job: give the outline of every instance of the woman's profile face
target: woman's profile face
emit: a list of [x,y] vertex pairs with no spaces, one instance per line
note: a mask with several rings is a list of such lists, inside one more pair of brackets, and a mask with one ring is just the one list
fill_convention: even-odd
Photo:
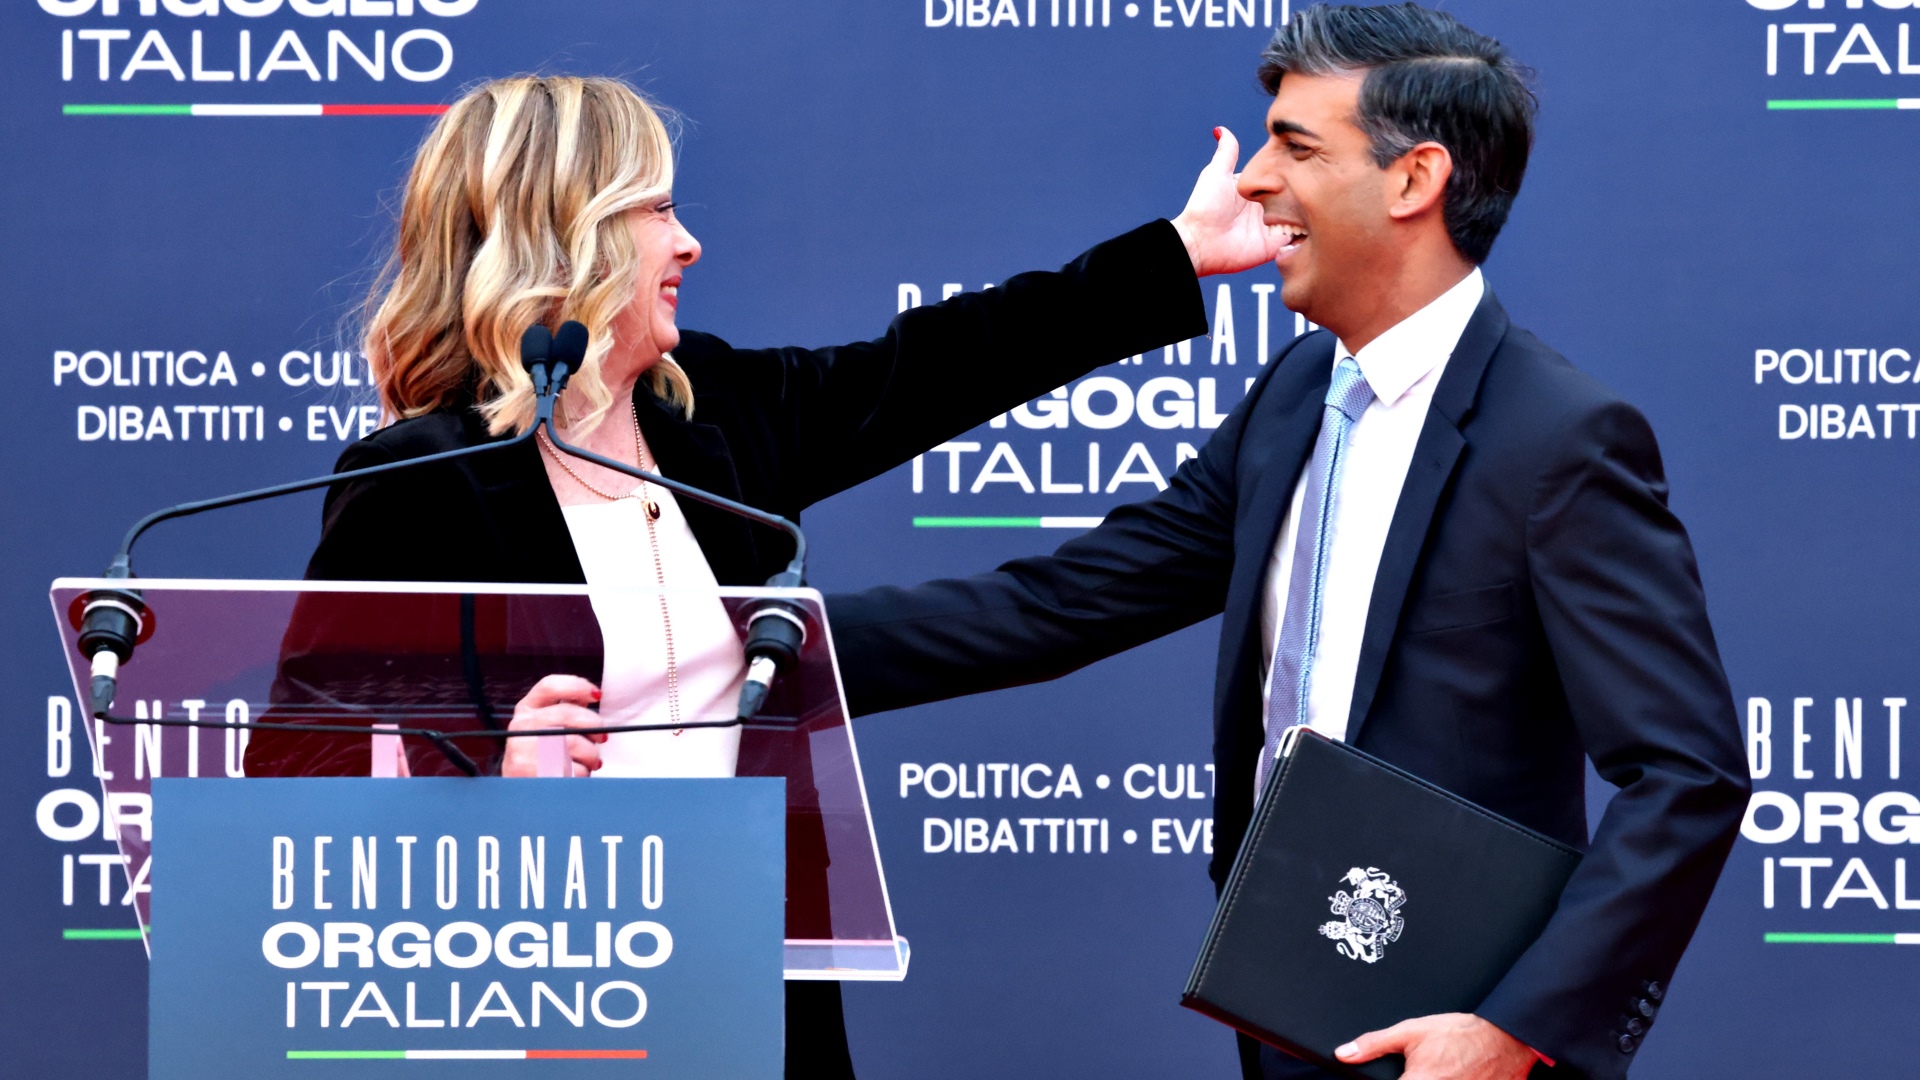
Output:
[[637,357],[649,363],[677,346],[680,337],[676,324],[678,293],[683,270],[700,259],[701,245],[674,216],[672,197],[663,195],[655,204],[632,211],[627,216],[636,251],[638,270],[634,300],[615,320],[615,336],[624,344],[630,342]]

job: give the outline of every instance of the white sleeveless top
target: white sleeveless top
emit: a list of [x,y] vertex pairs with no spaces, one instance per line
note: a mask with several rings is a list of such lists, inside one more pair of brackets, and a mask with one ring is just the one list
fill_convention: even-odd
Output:
[[[659,592],[627,591],[633,588],[656,589],[657,579],[642,501],[630,498],[613,502],[562,507],[588,586],[589,596],[604,639],[601,716],[606,724],[670,722],[666,675],[666,633]],[[746,670],[743,648],[728,613],[716,598],[691,591],[715,589],[717,581],[671,491],[648,485],[662,512],[655,526],[666,583],[683,721],[733,719]],[[595,775],[606,777],[731,777],[735,774],[740,736],[738,727],[615,733],[601,746],[602,766]]]

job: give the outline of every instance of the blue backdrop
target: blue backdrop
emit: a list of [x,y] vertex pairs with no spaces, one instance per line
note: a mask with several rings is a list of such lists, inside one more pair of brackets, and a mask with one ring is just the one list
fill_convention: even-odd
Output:
[[[142,1076],[146,974],[139,944],[65,934],[133,925],[111,842],[73,827],[96,788],[44,598],[52,576],[97,572],[128,520],[150,506],[325,470],[372,400],[341,329],[379,258],[399,180],[427,117],[328,113],[324,105],[446,103],[473,80],[530,69],[624,75],[684,113],[683,217],[707,248],[683,290],[682,323],[746,344],[823,344],[876,334],[900,305],[1063,260],[1102,238],[1178,209],[1220,123],[1254,141],[1265,102],[1252,80],[1254,57],[1286,0],[856,0],[817,4],[440,0],[19,0],[0,13],[5,161],[0,187],[9,421],[0,427],[0,695],[15,750],[0,766],[0,1057],[22,1075]],[[1762,795],[1637,1071],[1643,1077],[1886,1075],[1920,1057],[1903,996],[1914,984],[1920,884],[1906,879],[1920,808],[1900,767],[1915,586],[1916,339],[1910,261],[1918,94],[1907,0],[1456,0],[1447,6],[1537,67],[1543,108],[1535,165],[1487,275],[1516,319],[1642,407],[1661,436],[1677,508],[1692,530]],[[906,983],[847,987],[853,1054],[863,1077],[1232,1075],[1228,1034],[1174,1004],[1212,903],[1204,873],[1211,624],[1054,683],[858,724],[896,915],[916,954]],[[1295,332],[1264,268],[1207,288],[1214,336],[1117,366],[809,513],[816,583],[831,589],[976,570],[1073,535],[1042,527],[934,528],[915,518],[1082,518],[1148,493],[1236,400],[1268,351]],[[317,535],[317,496],[165,528],[141,548],[145,575],[293,577]],[[1019,851],[944,849],[928,818],[1012,821]],[[1029,853],[1022,817],[1106,821],[1106,847],[1052,850],[1043,824]],[[994,763],[1044,764],[1049,805],[993,797]],[[323,115],[223,117],[202,106],[265,104]],[[992,377],[995,356],[978,356],[954,378]]]

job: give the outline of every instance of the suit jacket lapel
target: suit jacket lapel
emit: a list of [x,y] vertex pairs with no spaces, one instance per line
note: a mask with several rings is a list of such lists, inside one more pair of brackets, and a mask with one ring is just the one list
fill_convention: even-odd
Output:
[[1437,386],[1403,486],[1376,573],[1354,686],[1345,741],[1355,744],[1378,688],[1406,599],[1437,509],[1468,440],[1462,434],[1491,358],[1510,327],[1506,314],[1489,288],[1458,343]]
[[[479,579],[515,582],[584,583],[585,579],[563,515],[546,474],[539,448],[531,442],[466,459],[464,464],[484,511],[480,518],[490,534],[494,551],[493,566],[482,567]],[[463,418],[473,442],[493,440],[477,413],[469,411]]]

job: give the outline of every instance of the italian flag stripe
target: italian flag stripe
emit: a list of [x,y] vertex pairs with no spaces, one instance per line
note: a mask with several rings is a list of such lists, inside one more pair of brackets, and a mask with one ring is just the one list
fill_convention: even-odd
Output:
[[451,1060],[636,1060],[648,1057],[646,1050],[598,1049],[412,1049],[408,1050],[287,1050],[286,1060],[328,1060],[337,1061],[370,1060],[446,1061]]
[[62,113],[69,116],[183,116],[206,117],[332,117],[355,116],[436,116],[446,112],[449,106],[438,104],[394,103],[384,104],[326,103],[204,103],[182,104],[94,104],[63,104]]

